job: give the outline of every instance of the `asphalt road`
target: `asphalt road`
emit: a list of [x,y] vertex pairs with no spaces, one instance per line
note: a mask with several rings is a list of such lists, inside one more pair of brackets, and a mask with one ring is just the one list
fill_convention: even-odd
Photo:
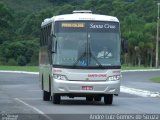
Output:
[[160,93],[160,84],[154,83],[149,79],[156,77],[160,77],[160,71],[151,71],[153,72],[149,71],[142,71],[140,72],[127,72],[123,73],[123,77],[122,84],[124,86],[136,88],[141,89],[153,91],[159,91]]
[[[150,113],[159,114],[160,112],[160,97],[141,97],[139,96],[121,92],[121,94],[117,97],[116,95],[114,98],[113,105],[110,106],[104,105],[103,101],[101,102],[88,102],[83,98],[77,98],[71,99],[64,97],[63,96],[62,101],[60,105],[55,105],[50,101],[47,102],[42,100],[42,93],[39,87],[38,79],[38,75],[36,74],[4,73],[0,72],[0,113],[4,114],[5,113],[10,113],[14,114],[18,113],[23,114],[44,114],[43,117],[47,118],[46,114],[102,114],[131,114],[138,113],[136,114],[142,113],[142,114],[146,113]],[[160,84],[156,83],[152,83],[149,79],[153,77],[160,76],[160,71],[154,71],[152,72],[124,72],[123,75],[122,86],[123,86],[140,89],[145,90],[160,92]],[[76,120],[78,120],[77,117]]]

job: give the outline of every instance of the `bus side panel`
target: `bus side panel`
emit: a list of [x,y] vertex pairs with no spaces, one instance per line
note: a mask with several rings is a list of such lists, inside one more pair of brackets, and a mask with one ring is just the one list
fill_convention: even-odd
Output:
[[49,41],[50,39],[52,25],[51,23],[47,24],[49,25],[41,26],[41,31],[40,46],[41,46],[40,49],[39,59],[40,71],[40,82],[41,88],[45,91],[49,92],[51,91],[50,89],[50,85],[51,83],[49,79],[50,78],[51,64],[51,53],[48,48],[48,44],[52,42]]
[[40,66],[39,70],[40,68],[40,73],[39,78],[40,76],[39,80],[40,78],[40,85],[41,89],[42,89],[49,92],[49,80],[50,66],[48,58],[48,52],[46,48],[41,48],[39,56],[39,62]]

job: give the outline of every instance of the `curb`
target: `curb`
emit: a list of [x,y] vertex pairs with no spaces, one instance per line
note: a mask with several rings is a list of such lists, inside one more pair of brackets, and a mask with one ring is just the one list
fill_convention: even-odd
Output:
[[123,70],[120,72],[149,72],[156,71],[160,71],[160,69],[138,69],[136,70]]
[[33,72],[21,71],[12,71],[4,70],[0,70],[0,73],[16,73],[29,74],[39,74],[39,72]]

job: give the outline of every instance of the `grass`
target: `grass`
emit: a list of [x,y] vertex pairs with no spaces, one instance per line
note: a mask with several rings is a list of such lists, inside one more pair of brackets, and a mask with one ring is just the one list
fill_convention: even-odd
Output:
[[[39,71],[39,67],[37,66],[0,66],[0,70],[4,70],[15,71],[23,71],[34,72],[38,72]],[[143,69],[154,69],[150,67],[137,67],[129,66],[131,67],[123,66],[122,65],[122,70],[130,70]]]
[[[156,69],[156,67],[147,67],[142,65],[140,66],[134,66],[129,64],[127,65],[128,64],[124,64],[121,66],[122,70],[133,70],[146,69]],[[160,68],[159,67],[159,69],[160,69]]]
[[149,67],[139,66],[141,67],[135,66],[136,67],[132,66],[123,66],[122,64],[122,70],[131,70],[144,69],[155,69],[155,67]]
[[151,78],[150,80],[157,83],[160,83],[160,77],[153,77],[155,78]]
[[17,71],[23,71],[34,72],[38,72],[38,66],[0,66],[0,70],[4,70]]

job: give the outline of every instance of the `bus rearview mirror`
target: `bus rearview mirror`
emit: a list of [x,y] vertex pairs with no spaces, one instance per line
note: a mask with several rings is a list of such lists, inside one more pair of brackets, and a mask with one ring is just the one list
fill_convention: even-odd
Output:
[[122,43],[122,49],[123,53],[128,53],[128,40],[123,40]]
[[48,46],[47,46],[49,51],[53,50],[52,49],[52,36],[49,36],[48,42]]

